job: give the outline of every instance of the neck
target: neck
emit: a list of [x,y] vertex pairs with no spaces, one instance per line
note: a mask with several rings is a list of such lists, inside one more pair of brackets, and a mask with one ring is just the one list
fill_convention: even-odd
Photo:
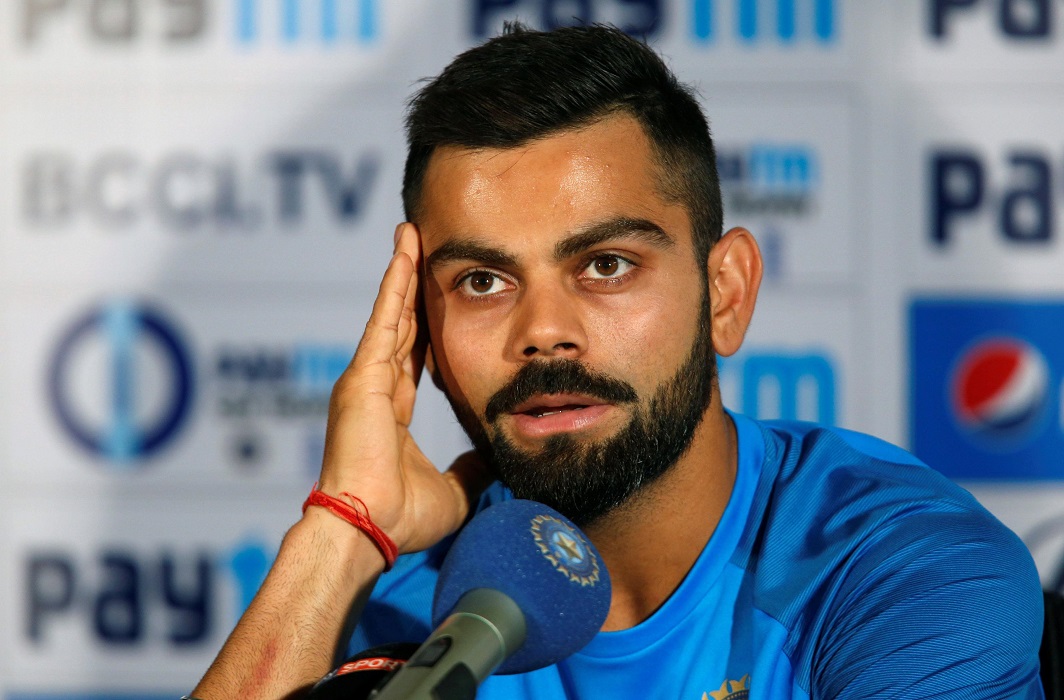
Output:
[[714,532],[730,498],[735,479],[738,458],[735,426],[719,402],[719,393],[714,397],[688,448],[674,466],[621,507],[584,528],[601,555],[610,574],[612,593],[611,609],[602,630],[612,631],[630,628],[646,619],[666,601],[682,582]]

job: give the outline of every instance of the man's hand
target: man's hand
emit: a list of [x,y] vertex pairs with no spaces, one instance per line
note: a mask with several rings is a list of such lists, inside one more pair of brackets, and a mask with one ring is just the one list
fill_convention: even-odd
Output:
[[[396,230],[396,252],[386,272],[362,341],[351,363],[336,384],[332,397],[319,489],[333,497],[347,491],[364,501],[374,522],[390,536],[404,553],[427,548],[458,528],[468,513],[471,499],[486,483],[485,471],[472,453],[461,456],[447,473],[441,475],[418,448],[409,433],[417,384],[426,348],[416,326],[417,270],[421,250],[415,226],[405,223]],[[329,670],[355,601],[364,601],[383,568],[385,559],[366,535],[323,508],[312,506],[286,536],[267,579],[193,694],[205,700],[296,698]]]
[[427,548],[458,528],[468,513],[470,492],[482,485],[475,458],[465,455],[444,475],[426,458],[409,433],[418,381],[422,370],[426,348],[424,332],[419,335],[417,325],[419,237],[414,224],[404,223],[396,229],[396,252],[387,269],[364,334],[352,362],[334,386],[330,408],[320,483],[321,491],[334,496],[346,491],[360,498],[367,505],[372,520],[394,540],[402,553]]

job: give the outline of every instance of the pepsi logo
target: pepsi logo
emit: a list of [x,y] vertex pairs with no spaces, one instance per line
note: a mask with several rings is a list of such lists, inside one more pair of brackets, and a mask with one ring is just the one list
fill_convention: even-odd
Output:
[[1012,445],[1030,436],[1041,424],[1046,412],[1049,381],[1049,367],[1041,352],[1026,342],[1010,336],[997,336],[980,340],[963,350],[955,363],[950,384],[950,404],[957,423],[967,434],[996,443],[1000,447]]

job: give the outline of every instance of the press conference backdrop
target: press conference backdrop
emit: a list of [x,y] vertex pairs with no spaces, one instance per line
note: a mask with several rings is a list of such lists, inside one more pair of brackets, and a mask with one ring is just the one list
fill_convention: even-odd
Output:
[[[1049,0],[2,0],[0,15],[0,696],[8,698],[171,698],[194,685],[254,592],[318,470],[328,392],[358,342],[399,220],[403,105],[419,78],[436,74],[453,55],[497,32],[508,17],[546,28],[580,19],[614,23],[658,46],[681,77],[699,87],[716,138],[728,223],[756,233],[766,258],[766,279],[753,328],[741,354],[720,363],[726,405],[756,416],[812,419],[868,431],[904,445],[970,489],[1030,545],[1047,587],[1062,588],[1064,560],[1064,253],[1061,228],[1064,172],[1064,3]],[[418,440],[441,467],[466,444],[440,395],[423,390],[415,425]]]

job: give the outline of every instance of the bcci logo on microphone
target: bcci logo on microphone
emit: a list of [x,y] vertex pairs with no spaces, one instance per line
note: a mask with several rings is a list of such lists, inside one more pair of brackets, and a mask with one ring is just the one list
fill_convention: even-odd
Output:
[[942,299],[916,301],[911,310],[912,447],[915,454],[946,475],[960,479],[1058,479],[1064,476],[1059,456],[1064,450],[1064,380],[1064,302]]
[[559,571],[568,577],[570,581],[585,586],[594,586],[600,579],[598,560],[589,550],[589,546],[581,534],[559,519],[548,515],[540,514],[531,519],[531,530],[534,540],[544,557]]

